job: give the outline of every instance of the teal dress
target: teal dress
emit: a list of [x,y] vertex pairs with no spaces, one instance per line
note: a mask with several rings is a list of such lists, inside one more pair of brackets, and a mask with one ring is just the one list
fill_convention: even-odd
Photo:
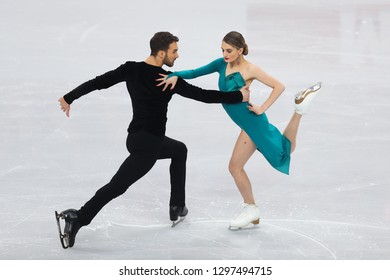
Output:
[[[291,143],[276,127],[269,123],[268,119],[265,113],[257,115],[247,109],[248,102],[233,104],[223,104],[223,107],[233,121],[243,130],[247,133],[256,146],[258,151],[260,151],[266,159],[274,168],[283,173],[289,174],[290,158],[290,151]],[[186,79],[191,79],[216,72],[220,73],[218,83],[220,91],[233,91],[241,89],[245,85],[245,81],[239,71],[226,76],[226,70],[227,64],[222,57],[202,67],[192,70],[187,70],[175,72],[168,76],[177,76]]]

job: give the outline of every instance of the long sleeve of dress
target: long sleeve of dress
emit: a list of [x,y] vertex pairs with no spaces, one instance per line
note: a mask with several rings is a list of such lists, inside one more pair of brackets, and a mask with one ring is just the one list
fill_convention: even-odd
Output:
[[216,59],[210,63],[201,67],[195,69],[179,71],[176,71],[167,76],[169,77],[176,76],[183,78],[184,79],[193,79],[202,76],[210,74],[216,72],[218,72],[220,68],[221,59]]

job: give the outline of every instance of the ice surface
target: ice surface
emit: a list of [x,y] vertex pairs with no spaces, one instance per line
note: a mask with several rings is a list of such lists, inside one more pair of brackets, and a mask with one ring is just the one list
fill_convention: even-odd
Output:
[[[250,0],[184,1],[55,1],[51,0],[19,1],[2,0],[0,4],[0,129],[0,259],[144,259],[217,259],[390,259],[390,169],[387,160],[390,156],[390,74],[390,2],[383,0],[337,0],[261,1]],[[180,57],[173,68],[178,70],[199,67],[220,56],[220,43],[223,36],[232,29],[243,33],[249,46],[248,59],[284,83],[287,90],[268,112],[269,120],[283,131],[291,115],[293,95],[302,88],[322,80],[323,89],[301,124],[297,149],[292,158],[291,176],[285,176],[272,169],[258,152],[246,166],[262,216],[261,224],[256,228],[235,232],[228,231],[228,221],[240,212],[241,198],[227,169],[229,158],[239,130],[219,105],[207,105],[175,96],[170,105],[167,136],[184,141],[189,149],[187,189],[188,218],[172,230],[168,216],[169,181],[167,160],[158,162],[150,173],[130,188],[127,193],[108,204],[90,225],[79,232],[74,249],[63,250],[60,244],[53,211],[80,207],[109,180],[127,155],[125,145],[126,129],[131,117],[130,100],[123,84],[104,91],[92,93],[72,104],[71,116],[68,120],[59,109],[57,99],[81,83],[118,66],[126,60],[144,60],[149,54],[149,39],[156,31],[167,30],[179,36]],[[252,101],[260,103],[271,93],[268,88],[257,83],[252,86]],[[217,89],[217,77],[213,75],[192,81],[196,86]]]

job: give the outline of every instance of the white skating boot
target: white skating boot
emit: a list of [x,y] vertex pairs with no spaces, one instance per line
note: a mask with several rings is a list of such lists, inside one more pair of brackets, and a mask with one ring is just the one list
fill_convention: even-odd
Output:
[[295,112],[301,115],[303,115],[307,113],[309,106],[311,102],[317,94],[319,89],[321,88],[321,82],[318,82],[318,83],[302,91],[295,95]]
[[238,230],[249,225],[251,223],[255,225],[260,223],[260,212],[256,204],[250,204],[244,203],[243,206],[243,210],[241,214],[236,218],[235,219],[230,221],[229,230]]

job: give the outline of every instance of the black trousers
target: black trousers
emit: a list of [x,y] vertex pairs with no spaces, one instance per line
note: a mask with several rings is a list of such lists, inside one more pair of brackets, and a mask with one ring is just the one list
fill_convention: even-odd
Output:
[[117,172],[113,177],[110,182],[98,190],[94,196],[78,211],[78,215],[80,222],[84,225],[88,225],[101,209],[109,202],[113,199],[125,193],[128,188],[139,179],[149,172],[157,160],[162,159],[171,159],[170,170],[171,195],[169,205],[185,206],[185,187],[186,169],[187,149],[184,143],[178,141],[165,136],[159,137],[145,131],[128,134],[126,145],[130,154],[122,164]]

